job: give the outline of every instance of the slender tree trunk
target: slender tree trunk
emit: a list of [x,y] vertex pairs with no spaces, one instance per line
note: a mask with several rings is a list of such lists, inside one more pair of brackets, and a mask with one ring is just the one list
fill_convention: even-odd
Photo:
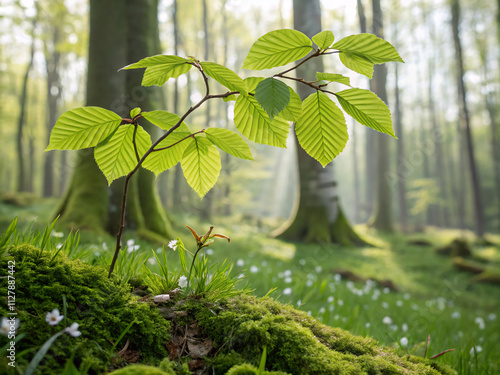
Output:
[[[208,7],[207,0],[202,0],[203,10],[203,19],[204,41],[204,60],[208,62],[210,53],[209,54],[210,43],[209,45],[210,38],[208,28],[209,17],[208,14]],[[212,216],[213,204],[214,206],[215,189],[211,189],[205,196],[202,202],[202,208],[200,212],[200,215],[203,220],[210,220]],[[204,128],[209,128],[211,121],[211,102],[207,101],[204,105],[206,106],[205,119],[205,123]]]
[[[374,193],[375,189],[374,185],[375,177],[375,157],[374,159],[375,152],[375,138],[376,132],[372,129],[366,126],[365,131],[365,173],[364,209],[364,219],[367,220],[371,217],[373,211],[374,199]],[[358,17],[360,26],[360,33],[367,33],[367,23],[363,4],[362,0],[357,0]]]
[[[386,135],[380,134],[375,135],[377,149],[375,158],[377,162],[376,169],[377,171],[375,191],[375,197],[376,197],[374,214],[371,220],[372,224],[376,229],[388,232],[393,231],[392,216],[392,206],[391,191],[386,179],[389,169],[389,139]],[[387,103],[386,83],[387,69],[385,65],[375,65],[373,78],[371,82],[371,89],[382,100]],[[372,0],[373,16],[373,33],[383,39],[383,24],[382,13],[380,5],[380,0]]]
[[475,232],[478,237],[484,236],[484,221],[483,210],[480,187],[480,180],[475,159],[473,142],[469,114],[466,97],[466,90],[464,82],[464,76],[465,72],[463,62],[461,42],[459,34],[460,12],[460,7],[459,0],[451,0],[452,24],[452,29],[454,41],[457,67],[457,82],[458,102],[460,113],[460,127],[465,137],[467,158],[472,186],[473,202],[475,218]]
[[[45,42],[45,51],[47,82],[46,90],[47,100],[47,115],[46,119],[47,139],[47,145],[50,137],[50,132],[57,120],[58,112],[58,103],[62,94],[62,87],[59,74],[60,57],[60,53],[57,47],[60,41],[60,29],[58,25],[53,25],[52,36],[51,40]],[[45,158],[43,180],[43,197],[49,197],[54,195],[54,183],[55,177],[54,152],[45,153]]]
[[25,145],[25,122],[27,109],[26,108],[28,92],[28,86],[29,74],[33,65],[35,50],[35,45],[37,22],[38,13],[32,21],[32,35],[29,61],[24,76],[22,86],[21,95],[19,99],[20,111],[18,119],[17,143],[17,162],[18,176],[17,191],[27,191],[27,181],[25,159],[26,156],[24,147]]
[[[333,171],[333,163],[329,164],[324,168],[312,158],[297,144],[299,178],[300,184],[300,191],[295,216],[273,234],[287,240],[311,242],[318,241],[324,241],[350,245],[363,242],[352,229],[348,223],[339,205]],[[294,28],[311,37],[321,30],[321,17],[320,0],[293,0],[294,16]],[[314,80],[315,73],[323,71],[323,64],[321,59],[317,58],[297,68],[297,75],[306,79]],[[303,100],[312,92],[308,86],[299,85],[296,91]]]

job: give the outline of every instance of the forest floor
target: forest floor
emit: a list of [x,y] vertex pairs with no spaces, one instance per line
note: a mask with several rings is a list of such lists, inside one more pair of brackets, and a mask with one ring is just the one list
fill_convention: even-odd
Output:
[[[362,226],[355,228],[375,247],[353,248],[322,244],[305,244],[288,243],[270,238],[263,229],[232,218],[214,218],[215,232],[228,235],[232,242],[218,241],[205,252],[215,261],[229,260],[233,262],[233,274],[242,276],[242,284],[251,288],[256,296],[270,295],[281,302],[293,305],[330,326],[343,328],[357,335],[373,337],[388,346],[396,348],[402,353],[424,356],[427,338],[431,336],[427,357],[455,348],[438,359],[450,365],[460,374],[500,374],[500,285],[474,282],[474,274],[458,270],[453,264],[452,258],[436,254],[436,249],[459,237],[466,238],[473,250],[469,260],[500,275],[500,236],[489,235],[490,244],[475,244],[472,233],[429,228],[423,233],[382,235]],[[0,204],[0,234],[15,216],[19,217],[21,227],[37,220],[35,226],[46,226],[53,201],[48,200],[24,207]],[[96,257],[105,250],[112,251],[114,244],[114,236],[97,236],[93,233],[81,232],[81,246]],[[195,247],[191,235],[183,225],[188,224],[203,234],[210,226],[188,215],[175,216],[174,227],[188,248]],[[124,239],[135,250],[130,253],[151,254],[145,264],[156,273],[156,266],[151,251],[162,252],[161,246],[143,241],[132,232],[126,232]],[[168,251],[169,265],[175,267],[178,263],[176,254],[165,246]],[[53,233],[62,238],[68,233]]]

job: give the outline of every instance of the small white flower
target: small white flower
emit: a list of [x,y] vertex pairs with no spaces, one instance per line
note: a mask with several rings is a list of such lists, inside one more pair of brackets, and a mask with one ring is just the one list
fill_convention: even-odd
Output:
[[327,300],[328,303],[332,303],[334,301],[334,297],[333,296],[329,296]]
[[406,337],[402,337],[400,340],[400,342],[403,347],[407,347],[408,343],[408,339]]
[[403,332],[407,332],[408,330],[408,325],[409,324],[403,323],[401,327],[401,328]]
[[178,281],[178,284],[180,288],[183,288],[187,286],[187,277],[183,275],[183,276],[180,277]]
[[485,328],[485,324],[484,319],[480,317],[476,317],[475,322],[475,323],[479,325],[479,329],[484,330]]
[[283,290],[283,294],[285,295],[289,295],[292,294],[292,289],[290,288],[286,288]]
[[403,306],[403,302],[401,300],[397,300],[396,305],[399,307]]
[[291,283],[292,282],[292,278],[290,277],[285,277],[284,282],[287,283]]
[[470,351],[471,356],[472,355],[480,353],[482,351],[482,347],[479,345],[472,347]]
[[388,325],[392,324],[392,320],[389,316],[385,316],[382,321],[383,323]]
[[409,293],[405,293],[403,297],[405,300],[409,300],[411,296],[410,295]]
[[307,287],[311,287],[314,283],[313,281],[309,279],[309,280],[306,281],[306,285]]
[[386,302],[382,302],[382,306],[384,309],[388,309],[389,308],[389,304]]
[[365,325],[365,328],[370,328],[370,324],[371,325],[368,321]]
[[79,324],[75,322],[76,323],[72,323],[70,327],[65,328],[65,332],[69,334],[74,337],[77,337],[81,335],[81,333],[79,330],[78,332]]
[[250,267],[250,271],[253,273],[257,273],[259,270],[260,269],[256,266],[254,265]]
[[267,261],[266,262],[265,260],[261,262],[261,266],[263,267],[267,267],[268,264]]
[[12,318],[2,317],[0,330],[0,334],[7,336],[7,335],[12,334],[16,334],[17,330],[19,327],[19,318],[15,318],[13,321]]
[[326,310],[325,307],[321,307],[319,310],[319,314],[323,314]]
[[290,277],[292,275],[292,271],[290,270],[285,270],[283,274],[285,277]]
[[343,306],[344,304],[343,300],[338,300],[337,302],[339,306]]
[[236,265],[239,267],[243,267],[245,263],[243,259],[239,259],[236,261]]
[[52,231],[51,234],[51,236],[58,238],[62,238],[64,235],[64,233],[62,232]]
[[64,317],[63,315],[60,315],[60,313],[58,309],[55,309],[51,312],[47,312],[46,317],[46,321],[49,325],[54,326],[58,324]]
[[452,313],[451,316],[452,319],[459,319],[460,317],[460,312],[458,311],[456,311]]
[[214,252],[213,249],[209,248],[208,247],[205,251],[207,255],[213,255]]
[[177,247],[177,242],[179,241],[175,240],[171,240],[168,245],[168,247],[169,247],[173,250],[175,251]]
[[340,274],[336,274],[335,273],[334,278],[336,282],[340,282],[341,278],[342,278]]
[[488,316],[488,320],[493,321],[496,319],[496,314],[492,313],[491,312]]
[[127,241],[127,246],[130,247],[134,245],[135,241],[132,239],[128,240]]
[[329,311],[334,311],[335,307],[332,303],[330,306],[329,304]]
[[387,294],[390,292],[390,289],[386,287],[383,289],[383,291],[386,295]]
[[315,270],[317,273],[321,273],[322,271],[322,267],[321,266],[317,266],[316,265]]

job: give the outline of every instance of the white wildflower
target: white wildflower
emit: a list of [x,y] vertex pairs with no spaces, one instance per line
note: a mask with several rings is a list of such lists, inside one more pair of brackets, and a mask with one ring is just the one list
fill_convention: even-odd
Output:
[[168,243],[168,247],[169,247],[173,250],[175,251],[177,249],[177,245],[178,241],[176,240],[172,240]]
[[16,334],[17,330],[19,327],[19,319],[17,318],[12,318],[2,317],[0,330],[0,334],[7,336],[7,335],[12,334]]
[[70,327],[65,328],[65,332],[69,334],[74,337],[77,337],[81,335],[81,333],[79,330],[78,332],[79,324],[75,322],[76,323],[72,323]]
[[283,290],[283,294],[286,295],[291,295],[292,293],[292,289],[290,288],[286,288]]
[[178,281],[178,284],[180,288],[183,288],[187,286],[187,277],[183,275],[183,276],[180,277]]
[[406,337],[402,337],[400,340],[400,344],[404,347],[407,347],[408,343],[408,339]]
[[392,320],[389,316],[385,316],[382,321],[383,323],[388,325],[392,324]]
[[46,317],[46,321],[49,325],[54,326],[58,324],[64,317],[63,315],[60,315],[60,313],[58,309],[55,309],[51,312],[47,312]]

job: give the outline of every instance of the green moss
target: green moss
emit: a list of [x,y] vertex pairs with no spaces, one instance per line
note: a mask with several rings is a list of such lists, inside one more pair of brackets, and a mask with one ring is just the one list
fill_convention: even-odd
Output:
[[112,374],[117,375],[175,375],[175,372],[165,372],[159,368],[150,366],[142,365],[131,365],[112,372]]
[[[156,363],[168,355],[164,345],[170,340],[169,331],[170,323],[162,318],[156,309],[145,303],[139,302],[130,294],[128,287],[122,286],[114,279],[108,279],[106,269],[86,264],[80,261],[72,261],[60,254],[52,261],[53,254],[46,252],[40,254],[40,250],[28,245],[10,247],[0,260],[0,269],[6,272],[8,260],[16,260],[16,306],[21,323],[19,333],[26,332],[26,336],[18,343],[17,352],[21,353],[25,349],[36,349],[55,333],[61,330],[65,321],[54,327],[49,326],[45,320],[46,313],[57,308],[63,313],[63,303],[62,296],[66,295],[67,305],[67,324],[77,322],[82,335],[76,339],[66,334],[57,339],[40,365],[40,373],[52,374],[63,366],[67,358],[74,354],[75,365],[79,368],[84,365],[91,367],[90,373],[100,373],[105,370],[111,359],[111,347],[131,321],[136,321],[117,349],[124,346],[126,339],[130,340],[128,349],[140,352],[140,361]],[[19,358],[18,366],[22,369],[33,356],[31,352]],[[5,304],[0,306],[0,314],[5,316],[7,312]],[[0,289],[1,295],[8,295],[5,283]],[[5,345],[7,339],[3,335],[0,339],[0,346]]]
[[246,363],[243,369],[247,370],[249,364],[257,367],[264,345],[267,349],[266,369],[270,371],[280,371],[292,374],[419,374],[435,375],[453,373],[448,367],[442,369],[427,361],[416,363],[400,357],[393,350],[381,347],[373,339],[355,336],[344,330],[326,326],[306,314],[291,307],[282,305],[269,298],[263,299],[244,295],[222,302],[217,306],[205,306],[198,301],[186,301],[182,307],[204,329],[204,333],[214,341],[215,348],[221,353],[210,364],[214,369],[223,370]]
[[[238,365],[231,368],[227,373],[227,375],[259,375],[258,369],[255,367],[249,364],[241,364],[243,365]],[[262,371],[264,372],[260,372],[260,374],[265,375],[287,375],[286,373],[282,372],[274,372]]]

